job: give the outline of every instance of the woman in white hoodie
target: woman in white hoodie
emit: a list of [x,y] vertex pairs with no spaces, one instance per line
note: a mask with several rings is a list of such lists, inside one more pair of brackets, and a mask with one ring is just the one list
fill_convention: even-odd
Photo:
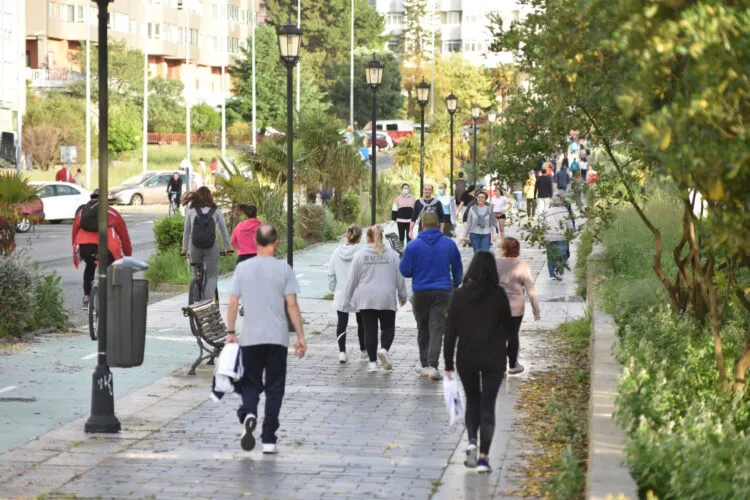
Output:
[[[355,255],[352,265],[344,296],[345,303],[355,303],[361,314],[365,330],[365,343],[370,364],[368,371],[373,372],[378,371],[377,357],[385,370],[391,370],[392,366],[389,351],[395,336],[395,318],[398,305],[404,306],[407,299],[407,291],[405,281],[399,270],[399,256],[395,251],[383,245],[383,229],[377,225],[367,229],[367,246]],[[378,351],[378,323],[380,323],[381,339],[381,347]]]
[[346,348],[346,332],[350,313],[355,312],[358,328],[358,336],[362,361],[368,359],[365,346],[364,335],[364,324],[356,306],[344,300],[344,294],[352,262],[355,255],[362,247],[360,243],[362,229],[356,225],[351,225],[347,230],[347,242],[338,246],[334,251],[329,262],[328,270],[329,284],[329,290],[335,294],[333,304],[338,316],[338,320],[336,332],[339,349],[339,363],[347,363]]

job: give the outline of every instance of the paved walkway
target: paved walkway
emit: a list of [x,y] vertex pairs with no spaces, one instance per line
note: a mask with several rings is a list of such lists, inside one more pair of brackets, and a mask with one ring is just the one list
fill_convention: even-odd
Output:
[[[409,305],[397,313],[397,337],[392,350],[394,372],[370,374],[357,359],[356,333],[350,336],[349,351],[352,362],[339,366],[335,341],[335,318],[329,301],[305,298],[302,304],[310,348],[305,359],[290,358],[287,389],[281,419],[279,456],[241,452],[238,440],[241,429],[234,414],[236,398],[216,403],[207,400],[211,370],[203,368],[196,377],[184,376],[185,368],[116,402],[116,409],[124,429],[118,436],[85,435],[81,418],[0,456],[0,492],[11,497],[32,497],[43,493],[109,498],[352,498],[501,498],[513,484],[513,466],[521,451],[514,426],[519,377],[504,384],[498,402],[498,424],[490,460],[496,472],[484,477],[466,471],[461,463],[465,438],[462,426],[447,428],[441,383],[431,382],[414,374],[417,355],[415,323]],[[542,251],[525,249],[524,256],[538,275],[537,290],[542,302],[543,321],[523,323],[521,360],[531,372],[545,364],[543,330],[583,314],[584,303],[575,299],[573,279],[568,275],[562,283],[549,281]],[[470,250],[464,249],[465,260],[470,259]]]

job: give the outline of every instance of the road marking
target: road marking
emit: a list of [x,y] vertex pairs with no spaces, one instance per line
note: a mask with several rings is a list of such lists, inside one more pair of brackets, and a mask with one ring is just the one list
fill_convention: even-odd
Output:
[[152,339],[163,340],[181,342],[191,342],[189,343],[195,342],[195,338],[185,337],[178,337],[156,336],[149,336],[146,338]]
[[98,354],[96,351],[95,353],[89,354],[82,357],[81,358],[82,360],[86,360],[91,359],[97,356]]
[[1,389],[0,388],[0,393],[3,393],[8,392],[17,388],[17,386],[8,386]]

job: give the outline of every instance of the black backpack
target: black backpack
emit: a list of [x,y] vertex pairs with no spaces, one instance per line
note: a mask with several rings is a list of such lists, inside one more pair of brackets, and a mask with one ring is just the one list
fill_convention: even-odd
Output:
[[212,208],[205,214],[202,213],[201,209],[196,208],[196,215],[192,224],[191,242],[196,248],[203,249],[209,249],[214,246],[216,239],[216,224],[213,215],[216,209]]
[[98,232],[98,202],[93,204],[86,204],[81,207],[80,214],[80,228],[89,232]]

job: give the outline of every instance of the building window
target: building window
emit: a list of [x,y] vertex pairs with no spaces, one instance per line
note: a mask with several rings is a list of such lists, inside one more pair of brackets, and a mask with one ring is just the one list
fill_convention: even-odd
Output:
[[212,15],[213,19],[219,19],[218,5],[214,4],[212,6]]
[[84,6],[80,5],[76,7],[76,22],[79,23],[83,23],[85,19],[84,18]]
[[149,22],[148,25],[148,38],[157,40],[161,38],[161,26],[159,23],[155,23]]
[[396,38],[391,38],[388,43],[388,49],[393,52],[397,52],[399,48],[399,40]]
[[461,52],[461,40],[445,40],[443,43],[443,52],[446,53]]
[[56,17],[56,5],[53,1],[49,0],[48,3],[48,17]]
[[190,45],[197,46],[199,37],[198,30],[196,29],[192,29],[192,28],[188,31],[190,31]]
[[404,12],[388,12],[385,16],[385,25],[388,27],[401,27],[404,23]]
[[234,21],[239,21],[240,17],[239,12],[239,7],[234,5],[229,4],[228,6],[227,4],[228,12],[228,18]]
[[239,52],[239,38],[235,37],[227,37],[227,49],[229,53],[235,54]]
[[461,11],[448,11],[443,14],[444,20],[444,24],[451,25],[456,25],[461,23]]
[[62,4],[60,7],[60,18],[62,22],[75,22],[75,6],[73,5]]

